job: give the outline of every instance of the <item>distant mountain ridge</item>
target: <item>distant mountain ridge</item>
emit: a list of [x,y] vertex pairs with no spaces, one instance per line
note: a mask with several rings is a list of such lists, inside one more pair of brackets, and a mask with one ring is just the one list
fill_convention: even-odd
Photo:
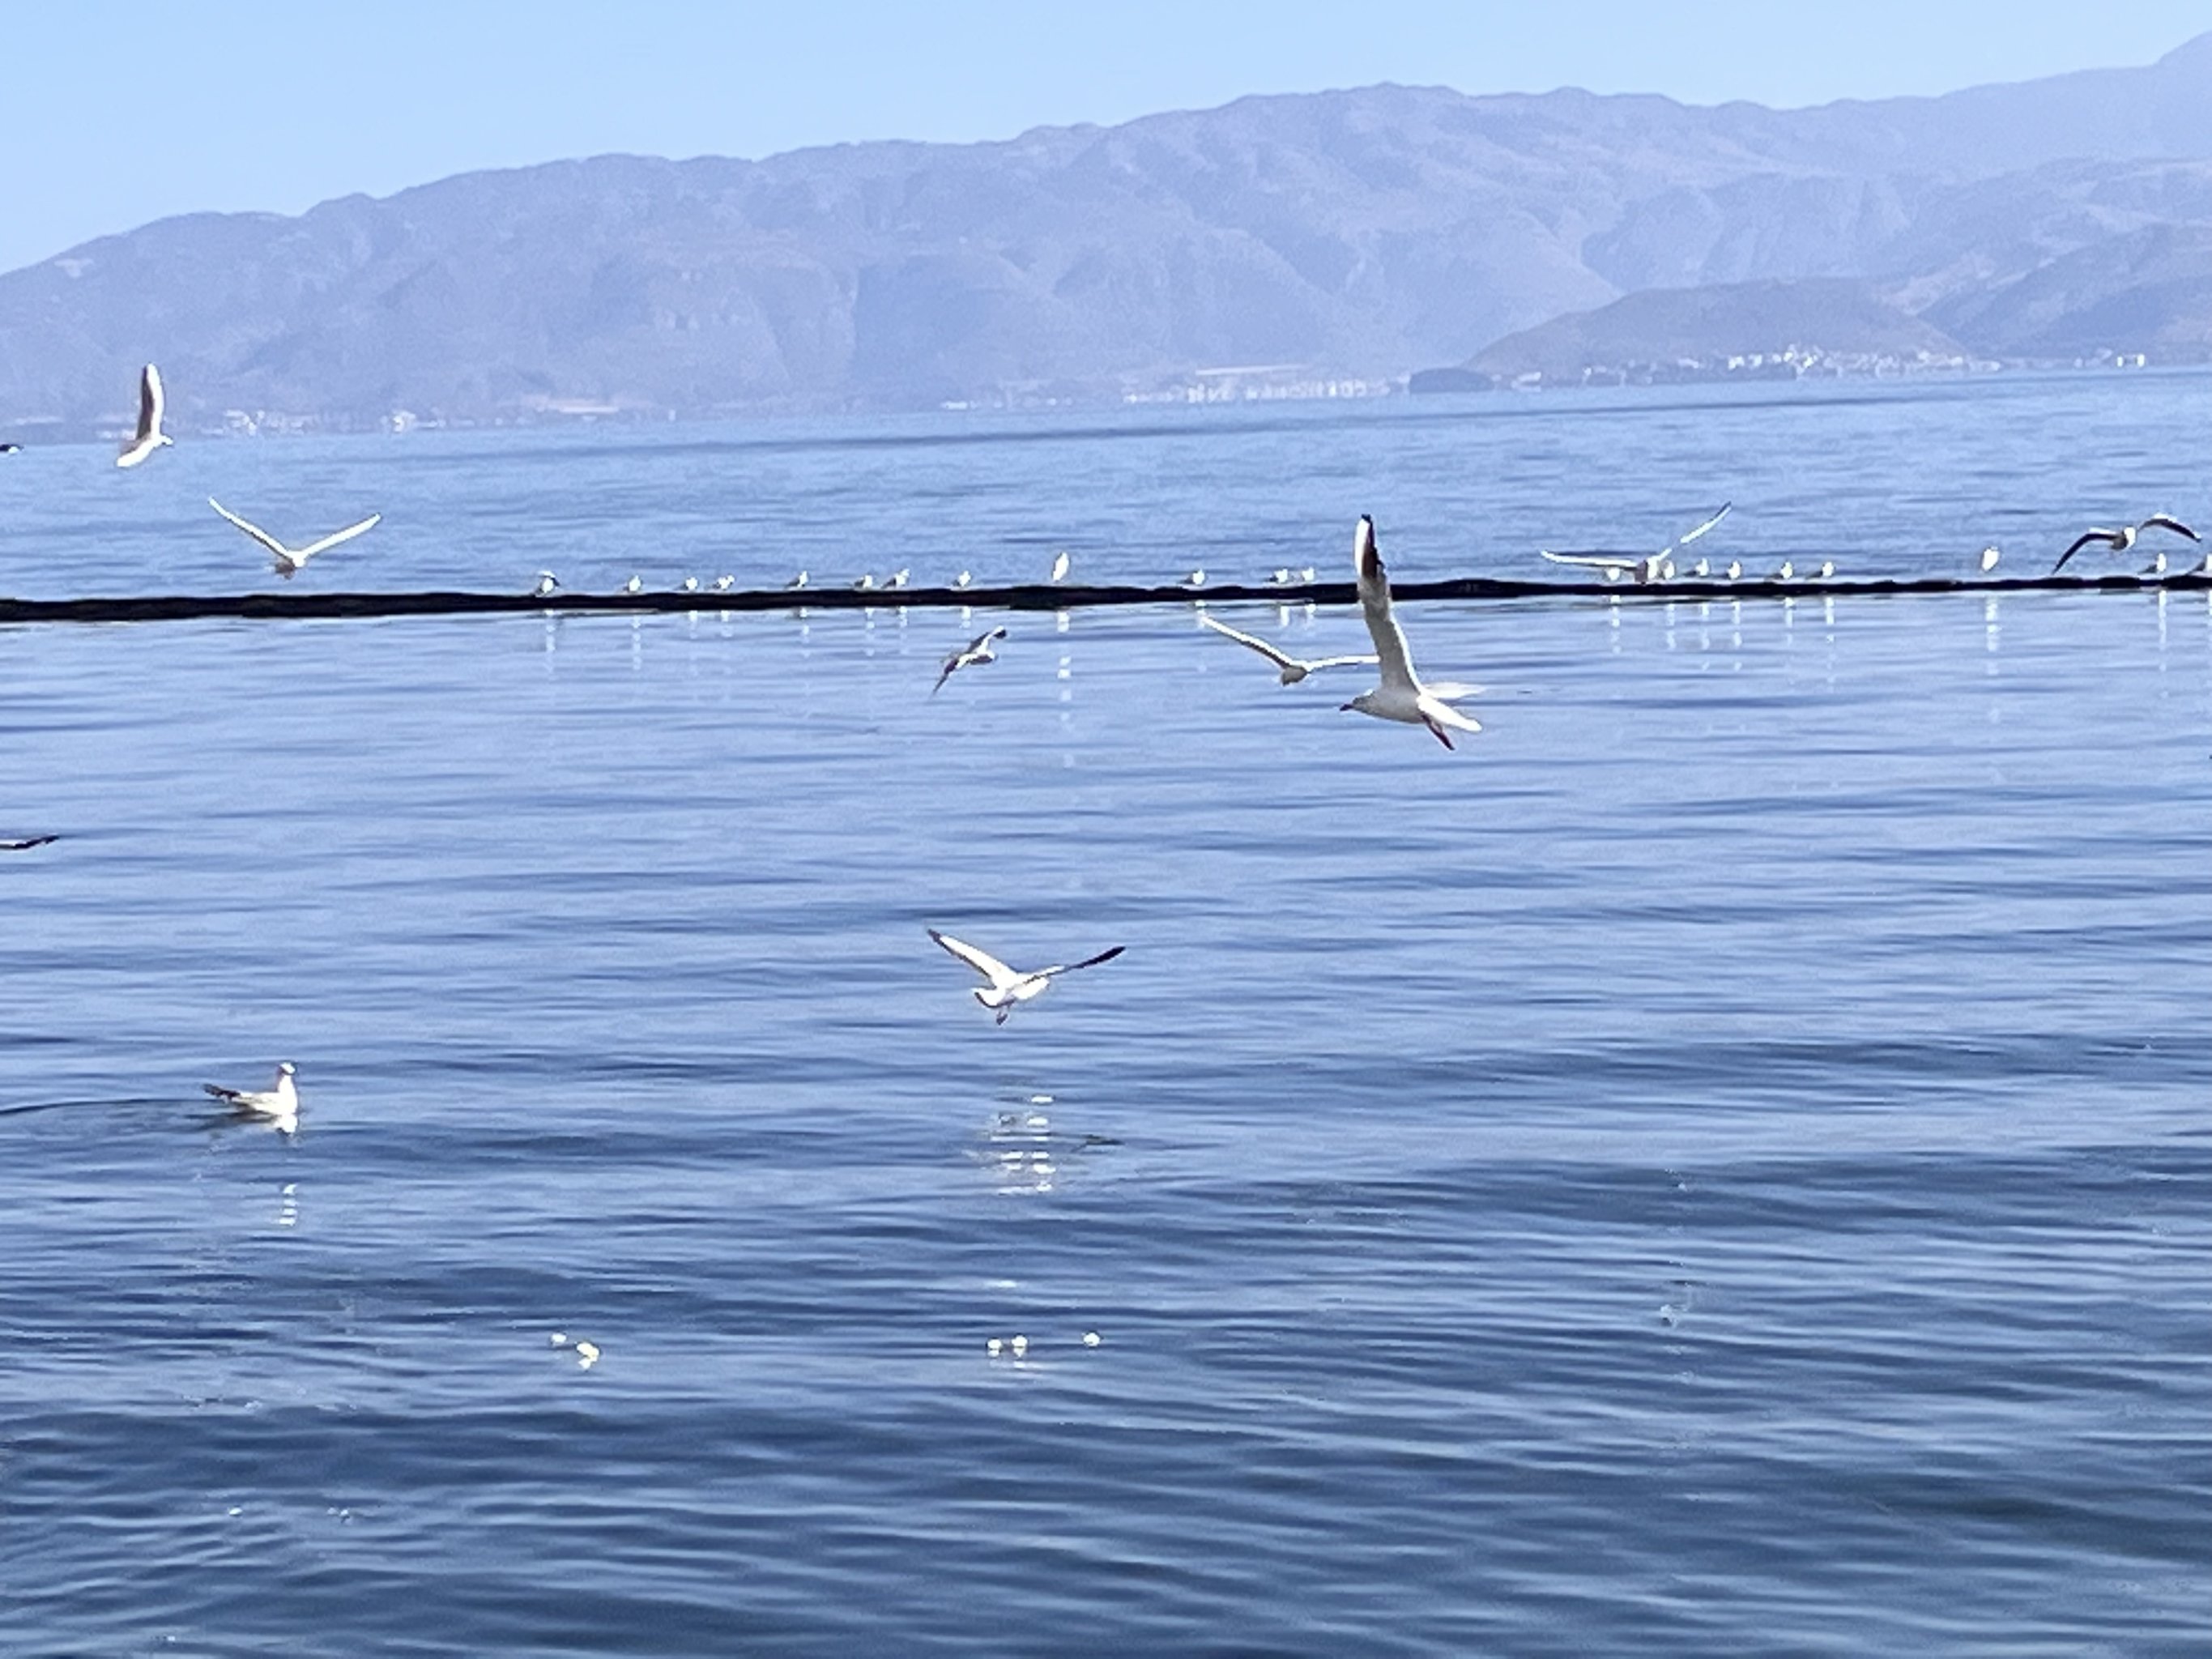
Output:
[[453,178],[377,200],[347,197],[299,215],[189,215],[99,240],[0,277],[0,427],[39,421],[68,431],[123,420],[137,364],[161,360],[182,423],[212,423],[232,410],[358,425],[395,414],[475,422],[598,411],[647,416],[1175,393],[1211,370],[1382,379],[1476,356],[1519,331],[1649,290],[1726,289],[1699,325],[1725,346],[1729,307],[1778,282],[1867,284],[1854,314],[1874,304],[1976,355],[2037,357],[2122,349],[2212,356],[2212,34],[2145,68],[2098,70],[1945,95],[1784,111],[1569,91],[1481,97],[1406,86],[1265,97],[1103,128],[1042,129],[1000,143],[848,145],[752,161],[611,156]]

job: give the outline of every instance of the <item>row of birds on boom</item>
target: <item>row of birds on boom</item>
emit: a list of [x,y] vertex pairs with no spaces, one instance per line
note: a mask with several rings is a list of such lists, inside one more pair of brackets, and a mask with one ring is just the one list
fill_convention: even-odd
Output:
[[[1718,526],[1730,514],[1733,503],[1723,503],[1718,510],[1660,550],[1648,553],[1612,550],[1539,552],[1549,562],[1593,568],[1604,582],[1649,585],[1678,579],[1739,580],[1747,574],[1740,559],[1718,567],[1703,556],[1692,559],[1686,550]],[[277,574],[289,578],[313,557],[365,534],[382,520],[379,513],[301,546],[289,545],[210,497],[210,505],[222,518],[270,551]],[[164,431],[165,393],[158,368],[150,362],[141,370],[139,415],[132,434],[115,459],[118,468],[135,468],[174,441]],[[2158,511],[2129,526],[2087,528],[2061,553],[2053,567],[2054,574],[2086,548],[2101,544],[2114,555],[2127,555],[2145,531],[2163,531],[2200,544],[2203,539],[2195,529],[2172,515]],[[1765,580],[1826,580],[1837,572],[1832,559],[1801,572],[1791,561],[1784,561]],[[881,579],[865,572],[851,583],[858,591],[907,587],[912,572],[902,568]],[[1316,572],[1310,567],[1275,569],[1269,585],[1285,586],[1313,583]],[[1054,556],[1047,580],[1057,585],[1068,576],[1073,557],[1065,550]],[[1993,573],[2001,560],[2000,550],[1994,544],[1983,549],[1977,562],[1981,574]],[[535,592],[543,597],[559,591],[559,580],[552,572],[540,570]],[[2158,550],[2141,574],[2162,575],[2170,569],[2167,552]],[[810,572],[801,569],[784,585],[788,591],[804,590],[811,582]],[[1208,574],[1196,568],[1184,580],[1185,586],[1205,586]],[[726,592],[737,585],[733,574],[716,577],[712,589]],[[951,586],[963,590],[973,584],[972,572],[961,570]],[[684,578],[682,591],[706,592],[697,576]],[[627,592],[643,592],[643,577],[634,574],[624,586]],[[2212,551],[2206,552],[2198,568],[2212,574]],[[0,453],[15,452],[20,445],[0,443]]]

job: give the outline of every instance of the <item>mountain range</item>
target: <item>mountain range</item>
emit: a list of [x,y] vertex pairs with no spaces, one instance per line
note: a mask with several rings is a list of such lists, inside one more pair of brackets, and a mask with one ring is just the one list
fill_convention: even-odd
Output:
[[2137,351],[2162,362],[2212,358],[2212,34],[2142,68],[2096,70],[1948,94],[1783,110],[1569,91],[1489,96],[1404,86],[1246,98],[1220,108],[964,145],[878,143],[799,151],[760,161],[608,156],[456,177],[378,198],[334,199],[299,216],[191,214],[98,240],[0,277],[0,427],[71,432],[125,422],[139,363],[161,362],[180,423],[499,420],[1240,394],[1300,386],[1365,389],[1440,364],[1467,376],[1572,378],[1597,366],[1791,351],[2045,362]]

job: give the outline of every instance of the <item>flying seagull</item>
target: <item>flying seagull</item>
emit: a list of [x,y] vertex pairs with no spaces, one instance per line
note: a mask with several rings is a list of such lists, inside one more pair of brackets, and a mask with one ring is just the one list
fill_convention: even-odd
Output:
[[0,839],[0,851],[24,851],[51,844],[59,839],[56,834],[44,834],[24,838]]
[[1261,654],[1278,667],[1279,683],[1285,685],[1297,684],[1315,672],[1333,667],[1376,664],[1378,659],[1373,654],[1334,656],[1315,659],[1302,659],[1291,656],[1268,642],[1222,623],[1211,616],[1201,616],[1200,620],[1206,626]]
[[1426,688],[1416,676],[1404,635],[1394,614],[1387,575],[1377,549],[1371,516],[1361,515],[1355,533],[1355,560],[1358,592],[1365,621],[1376,647],[1380,667],[1380,684],[1340,707],[1385,720],[1425,726],[1448,749],[1455,747],[1446,728],[1479,732],[1479,723],[1450,706],[1443,695],[1444,688]]
[[2114,553],[2124,554],[2131,549],[2141,532],[2155,527],[2172,531],[2196,543],[2203,539],[2197,532],[2177,519],[2163,514],[2153,514],[2135,526],[2124,526],[2116,529],[2096,527],[2086,531],[2063,553],[2053,568],[2054,575],[2082,548],[2093,543],[2102,542]]
[[290,1061],[279,1064],[273,1088],[267,1091],[242,1091],[210,1084],[202,1085],[206,1093],[230,1107],[234,1112],[242,1116],[265,1119],[287,1134],[297,1129],[299,1102],[294,1079],[295,1068]]
[[1599,550],[1562,554],[1541,550],[1541,556],[1551,562],[1588,566],[1600,569],[1609,582],[1626,574],[1640,585],[1673,579],[1675,574],[1674,554],[1715,529],[1733,509],[1729,501],[1708,518],[1658,551],[1647,555]]
[[134,436],[118,456],[115,465],[121,469],[137,466],[159,447],[173,444],[173,440],[161,431],[165,402],[162,385],[157,367],[149,362],[141,372],[140,410]]
[[932,696],[959,669],[996,660],[993,642],[1006,638],[1007,630],[1004,626],[997,626],[977,636],[965,646],[949,654],[944,660],[939,678],[933,688]]
[[296,573],[313,556],[365,533],[380,521],[380,514],[372,514],[368,518],[298,549],[289,548],[268,532],[224,507],[211,496],[208,503],[222,517],[269,550],[273,556],[275,568],[279,574],[289,577]]
[[1014,1007],[1042,994],[1055,976],[1107,962],[1122,954],[1126,947],[1118,945],[1081,961],[1023,973],[977,948],[932,928],[927,930],[933,942],[987,978],[988,987],[975,988],[972,993],[981,1005],[994,1011],[996,1024],[1003,1024]]

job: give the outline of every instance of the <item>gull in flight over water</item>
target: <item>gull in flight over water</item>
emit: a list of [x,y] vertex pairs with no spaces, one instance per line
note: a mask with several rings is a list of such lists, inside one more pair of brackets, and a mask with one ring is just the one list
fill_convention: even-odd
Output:
[[1105,963],[1122,954],[1126,947],[1117,945],[1084,960],[1027,972],[1015,969],[981,950],[930,927],[929,937],[943,949],[981,974],[989,983],[974,989],[973,994],[981,1005],[994,1012],[996,1024],[1003,1024],[1014,1007],[1042,994],[1055,976]]
[[2196,543],[2203,540],[2197,532],[2177,519],[2165,514],[2153,514],[2136,525],[2111,528],[2094,527],[2085,532],[2062,554],[2053,569],[2054,575],[2081,549],[2095,542],[2102,542],[2114,553],[2124,554],[2130,550],[2142,531],[2160,527],[2179,534]]
[[296,1069],[290,1061],[279,1064],[273,1087],[266,1091],[243,1091],[210,1084],[202,1085],[207,1094],[225,1103],[240,1116],[269,1120],[276,1127],[289,1134],[297,1130],[299,1100],[294,1079]]
[[1729,501],[1702,522],[1656,553],[1642,555],[1598,550],[1576,553],[1559,553],[1540,550],[1540,556],[1550,562],[1592,567],[1601,570],[1608,582],[1627,575],[1640,585],[1673,579],[1676,573],[1674,555],[1716,528],[1733,509]]
[[133,468],[144,461],[159,447],[171,445],[173,441],[161,430],[166,399],[158,368],[149,362],[142,370],[140,390],[140,409],[134,435],[116,459],[118,468]]
[[33,849],[55,842],[59,837],[54,834],[45,834],[22,838],[0,839],[0,851],[22,851]]
[[1447,749],[1455,747],[1447,728],[1480,732],[1480,723],[1450,706],[1447,696],[1463,688],[1425,687],[1416,675],[1406,639],[1394,613],[1386,571],[1380,558],[1371,516],[1361,515],[1355,533],[1355,561],[1358,592],[1364,616],[1376,648],[1380,668],[1380,684],[1340,707],[1378,718],[1408,724],[1425,725]]
[[1290,655],[1268,642],[1222,623],[1211,616],[1201,616],[1200,620],[1206,626],[1261,654],[1277,666],[1280,684],[1288,685],[1297,684],[1314,672],[1331,667],[1375,665],[1378,659],[1374,654],[1334,656],[1314,659],[1302,659]]
[[997,660],[992,642],[1006,638],[1007,630],[1004,626],[997,626],[977,636],[965,646],[949,654],[944,660],[939,676],[933,687],[932,696],[957,670]]
[[268,532],[222,507],[221,503],[210,496],[208,504],[222,518],[269,550],[273,556],[275,568],[279,574],[289,577],[296,573],[313,556],[365,533],[380,521],[381,514],[374,514],[366,519],[298,549],[289,548]]

